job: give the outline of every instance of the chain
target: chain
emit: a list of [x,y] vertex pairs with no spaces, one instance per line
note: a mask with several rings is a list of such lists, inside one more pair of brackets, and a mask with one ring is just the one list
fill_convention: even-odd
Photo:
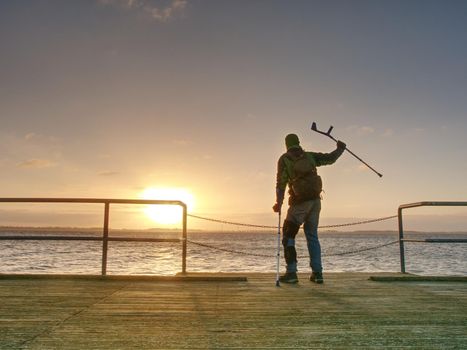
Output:
[[[203,247],[215,250],[227,252],[237,254],[252,256],[265,257],[275,257],[276,255],[261,254],[257,253],[253,253],[225,248],[218,247],[213,245],[187,240],[187,242]],[[348,255],[353,254],[359,253],[371,250],[374,250],[388,246],[400,242],[397,240],[375,246],[360,249],[351,251],[347,251],[330,254],[322,254],[323,257],[338,256]],[[299,258],[307,258],[308,256],[301,255],[303,256],[296,256]]]
[[203,247],[215,250],[227,252],[237,254],[247,255],[249,256],[268,257],[272,257],[272,255],[263,254],[246,252],[245,251],[241,251],[225,248],[223,248],[211,245],[193,241],[189,240],[187,240],[187,242]]
[[[246,227],[273,229],[277,229],[277,226],[273,226],[252,224],[235,222],[204,217],[192,214],[187,214],[187,216],[198,219],[213,222],[231,225]],[[272,255],[253,253],[218,247],[213,245],[187,240],[188,243],[211,249],[235,254],[239,254],[251,256],[266,257],[273,257],[277,255]],[[317,228],[330,228],[345,227],[363,224],[378,222],[396,218],[397,215],[383,217],[374,219],[373,219],[341,224],[327,225],[320,226]],[[349,255],[377,249],[385,247],[399,242],[398,240],[382,244],[376,246],[370,247],[349,251],[340,252],[331,254],[323,254],[322,257]],[[308,256],[298,256],[298,258],[304,258]]]
[[267,229],[273,228],[277,228],[277,226],[258,225],[252,224],[234,222],[216,219],[204,217],[196,215],[191,214],[187,214],[188,217],[190,217],[202,220],[219,223],[232,225],[239,226],[247,227],[264,228],[269,228]]
[[393,215],[391,216],[383,217],[379,218],[361,221],[349,223],[340,224],[328,225],[319,226],[318,228],[334,228],[341,227],[352,226],[356,225],[365,224],[383,221],[391,219],[396,218],[399,216],[397,215]]
[[[330,257],[331,256],[340,256],[354,254],[363,252],[371,250],[375,250],[380,248],[395,244],[399,242],[399,240],[394,240],[396,241],[393,241],[375,246],[351,251],[346,251],[337,253],[329,254],[323,254],[322,256]],[[305,256],[301,256],[301,258],[307,257]]]
[[[187,214],[187,216],[198,219],[213,222],[232,225],[245,227],[249,227],[273,229],[277,229],[277,226],[260,225],[244,223],[235,222],[229,221],[210,218],[200,216],[192,214]],[[320,226],[317,228],[331,228],[344,227],[371,223],[383,221],[395,218],[398,216],[396,215],[389,216],[373,219],[342,224],[326,225]]]

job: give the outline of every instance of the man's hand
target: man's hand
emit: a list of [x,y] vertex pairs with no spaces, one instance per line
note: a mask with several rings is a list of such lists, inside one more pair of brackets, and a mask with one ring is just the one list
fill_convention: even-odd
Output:
[[339,140],[337,142],[337,148],[342,149],[346,150],[344,149],[346,149],[346,144],[343,142]]
[[277,203],[276,202],[272,208],[274,212],[279,213],[281,210],[282,204]]

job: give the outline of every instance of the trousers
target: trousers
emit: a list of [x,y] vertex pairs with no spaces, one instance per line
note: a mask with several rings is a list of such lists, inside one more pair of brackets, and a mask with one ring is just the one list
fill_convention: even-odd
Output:
[[295,246],[295,238],[302,223],[306,239],[310,259],[309,264],[313,272],[322,272],[321,249],[318,234],[319,217],[321,209],[321,199],[316,199],[310,200],[297,204],[293,204],[289,206],[283,226],[282,244],[284,248],[284,255],[286,263],[286,272],[297,272],[297,256]]

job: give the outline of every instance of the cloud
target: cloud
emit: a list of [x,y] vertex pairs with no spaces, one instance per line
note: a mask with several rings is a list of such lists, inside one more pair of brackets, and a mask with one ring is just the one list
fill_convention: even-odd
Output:
[[27,134],[26,134],[24,138],[26,139],[24,140],[30,140],[36,137],[37,135],[35,133],[31,132]]
[[259,181],[263,182],[271,177],[271,174],[263,171],[253,171],[248,174],[248,178],[255,181]]
[[111,159],[112,157],[112,155],[104,153],[100,154],[98,154],[97,157],[99,159]]
[[182,15],[187,5],[187,0],[172,0],[168,5],[162,8],[158,8],[153,6],[145,6],[144,8],[146,12],[150,13],[153,18],[157,20],[162,22],[166,22],[172,19],[173,17]]
[[373,128],[369,126],[351,126],[346,129],[350,131],[350,132],[355,133],[360,136],[365,136],[371,134],[375,131],[374,128]]
[[388,129],[387,129],[383,132],[382,136],[385,137],[392,137],[394,134],[394,130],[390,128]]
[[10,167],[12,166],[16,168],[25,169],[39,169],[52,167],[58,164],[62,158],[62,144],[61,140],[55,137],[40,134],[32,131],[25,134],[19,134],[12,132],[4,132],[0,131],[0,154],[3,158],[2,165],[4,166],[8,163]]
[[30,159],[16,164],[17,168],[32,169],[39,169],[52,167],[56,165],[55,163],[49,160],[45,159]]
[[60,139],[54,136],[48,136],[40,134],[34,132],[30,132],[25,135],[24,136],[24,140],[28,142],[28,143],[45,144],[53,145],[54,144],[58,144],[60,141]]
[[108,176],[113,176],[121,174],[119,173],[121,172],[113,171],[103,171],[98,173],[98,176],[103,176],[107,177]]
[[358,130],[359,134],[363,135],[367,135],[370,134],[374,132],[374,129],[372,127],[364,126],[362,127]]
[[173,139],[171,143],[177,146],[188,146],[193,144],[193,142],[189,140],[185,139]]
[[105,6],[116,6],[125,8],[125,9],[141,13],[145,13],[155,20],[161,22],[167,22],[175,18],[183,16],[186,8],[188,4],[188,0],[165,0],[161,1],[141,0],[98,0],[98,3]]
[[246,118],[247,121],[255,121],[259,119],[258,116],[252,113],[247,113]]
[[363,172],[365,172],[369,170],[369,168],[363,164],[359,164],[357,167],[358,171]]

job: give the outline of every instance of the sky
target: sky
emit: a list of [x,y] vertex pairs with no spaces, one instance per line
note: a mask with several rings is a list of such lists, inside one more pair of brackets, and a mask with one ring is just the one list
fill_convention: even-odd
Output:
[[[325,186],[321,223],[330,224],[395,215],[400,204],[423,201],[467,201],[467,164],[465,157],[467,146],[467,2],[451,0],[434,1],[360,0],[347,1],[209,0],[105,0],[67,1],[55,0],[14,1],[0,0],[0,155],[1,197],[52,197],[141,198],[147,189],[183,189],[194,198],[189,212],[214,218],[275,226],[277,219],[271,208],[274,203],[277,160],[285,150],[284,136],[296,132],[305,151],[329,152],[335,149],[334,141],[310,130],[313,120],[323,131],[333,125],[333,136],[345,142],[350,149],[384,175],[381,179],[346,152],[335,164],[318,169]],[[467,207],[414,209],[410,229],[437,230],[467,230]],[[4,224],[63,224],[53,206],[43,212],[24,205],[0,204],[0,221]],[[69,225],[86,225],[97,221],[84,214]],[[394,219],[377,227],[397,230]]]

